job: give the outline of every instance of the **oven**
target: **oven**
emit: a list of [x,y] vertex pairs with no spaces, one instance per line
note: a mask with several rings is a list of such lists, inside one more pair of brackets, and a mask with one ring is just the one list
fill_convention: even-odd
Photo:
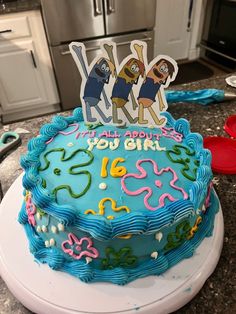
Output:
[[236,0],[210,0],[207,4],[204,28],[203,38],[201,46],[206,49],[206,55],[214,60],[219,62],[231,68],[236,66]]

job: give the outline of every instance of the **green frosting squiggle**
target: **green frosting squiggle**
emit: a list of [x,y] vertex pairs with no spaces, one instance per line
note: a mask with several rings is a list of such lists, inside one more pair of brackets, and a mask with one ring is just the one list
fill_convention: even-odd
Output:
[[86,125],[88,130],[91,130],[99,127],[103,125],[100,121],[99,123],[95,124],[84,124]]
[[47,151],[43,156],[43,158],[45,162],[45,166],[43,167],[39,167],[38,171],[43,171],[49,168],[50,164],[50,162],[47,158],[48,155],[53,152],[62,152],[62,155],[60,159],[61,162],[67,161],[71,159],[78,153],[83,152],[89,156],[90,158],[88,161],[80,164],[73,166],[74,168],[81,167],[91,164],[94,158],[93,154],[88,150],[86,149],[78,149],[72,152],[69,156],[65,157],[66,153],[66,150],[63,148],[57,148]]
[[53,170],[54,174],[59,176],[61,174],[61,170],[58,168],[56,168]]
[[112,247],[107,247],[105,251],[106,253],[106,258],[102,259],[101,263],[102,269],[112,269],[118,267],[122,267],[126,268],[131,266],[135,264],[137,260],[137,257],[133,255],[132,254],[132,249],[129,247],[125,247],[121,248],[117,253]]
[[[45,162],[45,166],[39,168],[39,171],[43,171],[49,168],[51,162],[49,161],[47,157],[50,153],[55,152],[61,152],[62,154],[60,160],[60,161],[64,162],[69,160],[73,158],[77,153],[84,153],[89,157],[88,161],[82,163],[78,163],[72,166],[68,169],[68,173],[72,175],[85,175],[88,177],[88,181],[86,187],[79,193],[75,193],[72,189],[70,185],[64,184],[58,186],[54,188],[52,192],[55,196],[57,202],[57,192],[64,189],[67,190],[71,197],[74,198],[78,198],[84,195],[88,190],[90,188],[92,179],[91,178],[91,174],[89,171],[85,170],[80,171],[76,171],[77,168],[80,168],[88,165],[92,163],[94,158],[93,154],[88,150],[87,149],[83,149],[81,148],[74,151],[68,156],[66,158],[66,150],[63,148],[55,148],[46,152],[43,156],[43,158]],[[60,175],[60,169],[56,168],[54,170],[54,174],[56,175]],[[46,187],[46,181],[43,179],[42,183],[43,187]]]
[[91,185],[91,175],[89,171],[81,171],[77,173],[72,173],[79,175],[79,174],[83,174],[87,175],[88,179],[88,182],[86,186],[83,190],[83,191],[77,194],[78,193],[73,192],[71,186],[67,185],[60,185],[54,188],[52,192],[55,196],[57,201],[57,194],[59,190],[63,190],[63,189],[67,190],[71,197],[74,198],[78,198],[82,196],[87,192]]
[[175,232],[170,233],[167,237],[167,241],[168,241],[164,248],[166,250],[170,250],[176,248],[182,244],[187,238],[191,229],[191,225],[190,225],[189,221],[186,220],[177,225],[176,228]]
[[196,167],[192,169],[191,170],[189,165],[190,161],[190,158],[182,158],[182,157],[174,159],[173,156],[181,156],[182,152],[182,150],[184,150],[186,155],[192,157],[190,156],[195,156],[195,151],[190,151],[190,149],[189,148],[182,145],[174,145],[172,150],[167,150],[166,152],[168,159],[174,163],[178,163],[183,165],[184,167],[181,168],[181,172],[183,176],[192,181],[195,181],[196,179],[196,174],[198,165],[199,167],[199,162],[198,160],[194,160],[194,164]]

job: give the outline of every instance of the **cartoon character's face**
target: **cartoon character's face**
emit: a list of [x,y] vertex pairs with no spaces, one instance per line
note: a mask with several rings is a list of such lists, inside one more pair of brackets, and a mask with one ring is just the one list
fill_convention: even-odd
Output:
[[169,71],[167,63],[166,64],[165,60],[160,61],[162,62],[157,62],[151,69],[148,73],[147,76],[153,79],[155,83],[164,84],[165,84],[166,81],[169,75]]
[[89,75],[91,77],[95,78],[99,81],[102,81],[104,83],[108,83],[111,72],[108,64],[106,60],[105,59],[101,59],[99,62],[94,65]]
[[123,67],[118,76],[125,79],[126,81],[126,83],[136,83],[141,73],[141,70],[137,61],[139,61],[134,58],[133,58],[127,62]]

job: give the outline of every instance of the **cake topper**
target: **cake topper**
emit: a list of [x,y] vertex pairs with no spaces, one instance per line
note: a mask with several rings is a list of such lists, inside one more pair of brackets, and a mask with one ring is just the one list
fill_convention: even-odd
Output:
[[156,127],[163,127],[166,122],[166,118],[160,114],[167,110],[168,106],[165,97],[164,89],[175,79],[178,70],[176,62],[168,56],[160,55],[156,57],[149,63],[147,57],[147,46],[145,42],[139,41],[132,41],[130,45],[131,54],[126,57],[119,65],[118,61],[116,47],[115,43],[111,42],[101,44],[101,55],[97,56],[89,65],[86,54],[86,49],[83,43],[72,42],[69,46],[72,55],[75,61],[82,78],[81,89],[80,93],[84,118],[85,122],[89,124],[99,123],[120,126],[130,124],[144,126],[152,125]]

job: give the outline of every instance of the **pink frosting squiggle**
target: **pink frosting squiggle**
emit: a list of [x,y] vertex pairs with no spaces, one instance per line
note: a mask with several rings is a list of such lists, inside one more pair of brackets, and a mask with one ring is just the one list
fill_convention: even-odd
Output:
[[54,139],[54,137],[53,137],[46,142],[47,145],[51,143]]
[[161,128],[162,134],[165,137],[171,138],[177,142],[182,142],[183,135],[179,133],[172,128],[163,127]]
[[[91,239],[86,237],[79,239],[74,235],[74,234],[70,233],[68,235],[68,240],[65,241],[61,243],[62,249],[63,251],[71,256],[75,259],[81,259],[81,257],[86,256],[93,258],[97,258],[99,255],[99,253],[97,249],[92,246],[94,244],[93,243]],[[87,242],[88,243],[86,247],[87,249],[88,250],[82,251],[81,252],[83,242]],[[73,248],[74,246],[75,250],[79,252],[77,255],[74,251]],[[69,245],[69,249],[68,247]]]
[[[78,123],[74,123],[69,125],[68,126],[68,127],[75,126],[75,128],[70,131],[64,132],[66,131],[59,131],[58,134],[61,134],[66,136],[72,134],[78,130],[79,129],[79,125]],[[46,143],[47,144],[51,143],[54,139],[56,137],[53,137],[49,139]]]
[[69,125],[68,126],[68,127],[75,126],[75,128],[73,130],[65,132],[66,131],[60,131],[57,133],[59,133],[66,136],[72,134],[78,130],[79,128],[79,124],[78,123],[74,123]]
[[32,203],[32,199],[30,195],[27,195],[26,204],[26,211],[28,216],[28,220],[29,224],[33,225],[34,227],[36,224],[36,222],[34,216],[36,213],[36,206]]
[[171,202],[176,200],[175,199],[175,198],[169,194],[167,193],[166,193],[162,194],[162,195],[159,199],[159,207],[163,207],[165,204],[165,199],[168,198]]
[[207,209],[210,205],[210,201],[211,191],[213,187],[213,182],[211,181],[208,187],[207,196],[205,202],[205,204],[204,204]]
[[[147,193],[144,198],[144,204],[146,208],[153,211],[163,206],[164,206],[165,199],[167,198],[171,201],[177,200],[171,195],[172,194],[166,193],[162,194],[158,202],[159,203],[157,207],[152,207],[148,202],[153,193],[153,190],[149,187],[146,186],[142,187],[135,191],[132,191],[128,190],[125,184],[125,180],[130,177],[138,179],[143,179],[147,177],[147,173],[145,169],[141,167],[141,163],[145,162],[149,162],[152,163],[153,167],[154,173],[159,176],[163,174],[165,172],[171,172],[173,176],[173,178],[170,182],[170,186],[174,189],[179,191],[183,194],[183,198],[186,199],[188,198],[188,194],[184,191],[184,189],[175,185],[175,183],[178,179],[178,177],[175,171],[170,167],[163,168],[159,171],[158,172],[158,167],[155,161],[151,159],[144,159],[142,160],[138,160],[136,164],[136,166],[140,174],[133,173],[129,173],[122,177],[121,182],[122,188],[125,192],[127,195],[136,196],[144,192],[148,192]],[[160,182],[158,179],[156,186],[160,188]]]

